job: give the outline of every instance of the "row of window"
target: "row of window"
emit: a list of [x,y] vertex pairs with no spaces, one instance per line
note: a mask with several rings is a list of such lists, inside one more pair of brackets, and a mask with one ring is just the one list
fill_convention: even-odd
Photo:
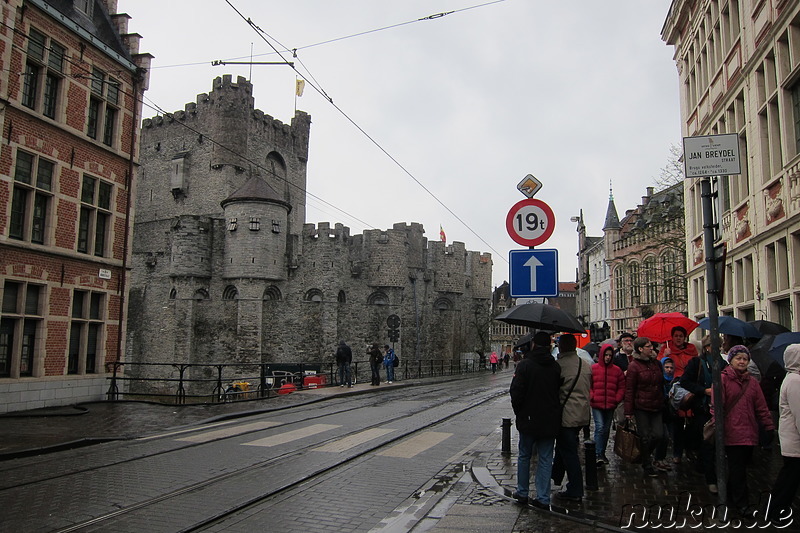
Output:
[[[54,199],[55,164],[41,157],[19,150],[14,173],[14,184],[10,211],[9,238],[39,244],[48,244],[48,229],[54,225],[53,203]],[[106,256],[111,224],[111,209],[114,191],[112,184],[84,174],[80,192],[80,208],[76,251],[101,257]]]
[[[46,301],[46,286],[27,282],[6,280],[3,286],[2,305],[0,309],[0,377],[25,377],[34,375],[37,352],[44,354],[44,305]],[[66,374],[90,374],[98,371],[98,365],[102,359],[102,344],[107,303],[105,293],[75,289],[72,294],[71,316],[66,367]]]
[[644,304],[654,304],[664,302],[673,302],[677,300],[686,300],[686,282],[683,276],[682,262],[674,251],[670,250],[657,259],[653,256],[646,257],[641,264],[632,261],[615,268],[612,280],[613,288],[616,298],[615,307],[618,309],[630,306],[634,307]]
[[[65,96],[62,88],[65,82],[65,63],[67,52],[64,46],[31,27],[28,38],[27,55],[23,76],[21,102],[23,106],[38,112],[51,119],[58,120],[60,110],[66,107],[61,101]],[[90,93],[87,112],[86,131],[87,136],[109,146],[114,146],[119,112],[120,94],[120,81],[108,76],[103,70],[93,67],[90,77]]]

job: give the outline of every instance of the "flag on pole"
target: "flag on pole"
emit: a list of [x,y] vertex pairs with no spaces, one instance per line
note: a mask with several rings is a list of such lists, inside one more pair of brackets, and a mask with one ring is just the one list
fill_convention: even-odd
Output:
[[301,97],[303,94],[305,84],[305,80],[301,79],[296,79],[296,96]]
[[446,242],[446,235],[441,225],[440,226],[440,239],[442,242]]

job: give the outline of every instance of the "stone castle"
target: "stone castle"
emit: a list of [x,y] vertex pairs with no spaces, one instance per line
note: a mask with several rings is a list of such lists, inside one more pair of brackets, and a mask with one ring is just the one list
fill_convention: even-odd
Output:
[[355,360],[365,360],[366,343],[389,344],[386,318],[394,314],[401,318],[400,339],[395,348],[402,360],[453,359],[480,348],[479,324],[485,324],[491,297],[491,255],[466,250],[463,243],[428,242],[421,223],[399,223],[387,230],[368,230],[353,236],[343,224],[305,224],[306,171],[309,152],[310,115],[298,110],[288,125],[254,108],[251,83],[240,76],[235,83],[229,75],[214,80],[213,90],[176,113],[143,120],[140,177],[137,190],[128,325],[127,360],[137,362],[229,363],[292,362],[329,362],[340,338],[352,345]]

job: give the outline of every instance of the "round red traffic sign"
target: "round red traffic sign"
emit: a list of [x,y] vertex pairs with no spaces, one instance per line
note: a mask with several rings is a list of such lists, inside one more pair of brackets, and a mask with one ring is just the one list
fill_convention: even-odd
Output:
[[551,208],[541,200],[535,199],[525,199],[515,204],[510,210],[507,216],[506,225],[509,235],[516,243],[526,246],[537,246],[547,241],[554,231],[555,225],[555,217]]

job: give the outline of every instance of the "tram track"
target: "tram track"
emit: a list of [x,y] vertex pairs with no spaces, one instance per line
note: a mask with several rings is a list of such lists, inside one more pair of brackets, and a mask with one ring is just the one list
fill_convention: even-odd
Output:
[[[339,397],[335,408],[320,412],[320,402],[291,406],[272,412],[250,414],[219,422],[207,424],[199,424],[193,427],[176,429],[145,436],[113,441],[112,445],[124,444],[145,445],[162,440],[172,440],[170,447],[161,450],[142,453],[137,453],[135,448],[128,448],[129,457],[121,458],[116,454],[109,454],[111,459],[107,461],[98,461],[96,456],[92,457],[92,466],[78,467],[62,472],[50,474],[38,477],[27,474],[23,476],[15,475],[15,471],[20,470],[18,466],[8,463],[0,464],[0,472],[6,480],[13,480],[13,484],[5,485],[0,481],[0,495],[6,491],[70,476],[100,471],[112,467],[149,459],[162,455],[174,453],[206,444],[261,431],[264,429],[255,429],[198,443],[186,442],[176,446],[173,441],[176,436],[202,432],[217,428],[230,427],[240,424],[246,419],[257,418],[261,419],[272,416],[276,418],[293,413],[312,412],[308,416],[299,420],[283,422],[270,428],[274,430],[307,423],[309,421],[347,413],[365,402],[365,398],[373,395],[346,396]],[[380,392],[380,401],[392,401],[405,398],[408,389],[393,389]],[[436,390],[426,390],[413,398],[423,402],[428,397],[436,397]],[[93,447],[71,452],[87,456],[93,456]],[[46,464],[49,459],[36,461],[39,466]],[[53,458],[53,462],[60,462],[60,458]],[[40,470],[44,472],[50,472],[45,468]],[[475,394],[474,388],[469,394]]]
[[[154,513],[159,507],[174,508],[181,506],[178,500],[214,501],[216,495],[234,492],[248,495],[219,509],[209,509],[209,513],[181,531],[201,531],[229,517],[291,490],[299,485],[373,453],[495,399],[506,392],[488,388],[458,391],[444,404],[440,402],[411,409],[391,417],[338,434],[268,458],[262,461],[244,465],[224,473],[133,503],[57,530],[62,533],[75,531],[114,530],[114,523],[124,523],[127,517],[140,513]],[[306,472],[301,479],[289,479],[264,491],[262,480],[270,477],[270,470],[282,464],[291,464],[299,460],[312,449],[372,429],[399,421],[405,419],[420,419],[422,423],[403,429],[359,447],[359,451],[332,458],[312,471]],[[197,447],[217,445],[222,441],[265,430],[237,433],[211,440],[183,445],[91,468],[81,469],[36,481],[25,481],[0,492],[70,476],[87,475],[123,464],[136,462]],[[374,405],[375,394],[354,397],[343,406],[340,401],[336,408],[267,428],[269,432],[281,431],[296,425],[307,425],[311,421],[353,412],[358,409],[367,409]],[[410,398],[398,391],[380,391],[378,401],[412,400],[431,401],[436,395],[425,393]],[[168,434],[146,437],[151,441],[162,439],[175,439],[176,431]],[[194,428],[181,433],[195,433],[209,430],[219,426]],[[298,406],[295,414],[319,409],[306,406]],[[448,404],[457,404],[454,409],[441,411]]]

